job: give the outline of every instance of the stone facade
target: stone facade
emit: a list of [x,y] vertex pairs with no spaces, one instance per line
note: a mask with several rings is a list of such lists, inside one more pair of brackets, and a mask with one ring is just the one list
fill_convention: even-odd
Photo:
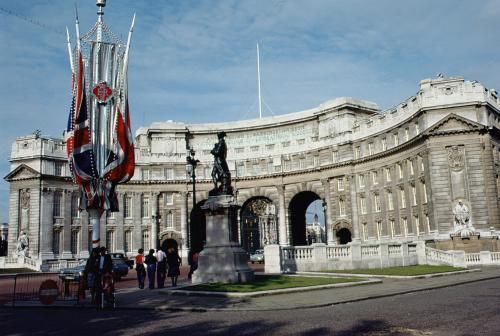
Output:
[[[158,122],[138,129],[136,136],[136,172],[131,182],[118,186],[120,213],[102,215],[101,241],[114,251],[134,254],[139,247],[149,248],[168,238],[176,240],[184,257],[195,236],[201,245],[202,236],[193,233],[204,228],[192,213],[192,186],[186,172],[186,150],[191,147],[200,161],[196,173],[196,210],[213,187],[211,176],[213,158],[210,151],[217,140],[217,131],[227,132],[228,158],[237,205],[248,206],[253,199],[264,198],[275,206],[276,232],[280,246],[305,245],[305,211],[310,202],[319,199],[324,200],[327,245],[341,244],[340,232],[347,232],[354,242],[407,242],[448,240],[455,229],[454,207],[461,200],[469,210],[470,225],[483,237],[495,237],[500,230],[498,207],[500,186],[500,101],[496,93],[477,82],[454,77],[422,80],[416,95],[389,110],[379,111],[376,104],[351,98],[338,98],[306,111],[253,120],[212,124],[192,125],[172,121]],[[88,255],[90,230],[87,213],[76,211],[78,193],[70,178],[63,140],[32,135],[18,138],[12,145],[11,172],[5,177],[10,183],[9,254],[16,254],[16,243],[21,230],[27,230],[29,238],[29,255],[43,259],[83,257]],[[238,218],[240,241],[248,223]]]

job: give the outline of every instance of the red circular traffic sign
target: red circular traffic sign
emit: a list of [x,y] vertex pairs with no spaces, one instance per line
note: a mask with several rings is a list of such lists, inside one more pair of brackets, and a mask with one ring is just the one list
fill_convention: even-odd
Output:
[[50,305],[56,300],[59,291],[57,283],[53,280],[48,279],[48,280],[43,281],[40,287],[39,292],[39,299],[42,304],[46,305]]

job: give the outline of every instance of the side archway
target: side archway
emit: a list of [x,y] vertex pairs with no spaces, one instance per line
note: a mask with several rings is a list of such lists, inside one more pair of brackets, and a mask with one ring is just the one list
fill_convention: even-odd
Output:
[[189,230],[189,246],[191,250],[195,252],[199,252],[203,249],[203,245],[206,240],[206,219],[205,214],[201,207],[205,202],[207,200],[202,200],[195,205],[191,211],[190,215]]
[[352,226],[350,222],[343,220],[335,223],[333,227],[337,241],[339,244],[343,245],[348,243],[352,241]]
[[300,246],[307,245],[306,220],[306,213],[307,209],[311,203],[317,200],[321,199],[317,194],[311,191],[302,191],[295,195],[291,200],[288,207],[289,215],[289,221],[291,232],[291,245],[296,246]]
[[242,205],[240,213],[241,244],[247,252],[253,252],[257,249],[263,248],[261,227],[263,223],[261,223],[262,218],[265,216],[272,202],[269,198],[262,196],[257,196],[249,199]]

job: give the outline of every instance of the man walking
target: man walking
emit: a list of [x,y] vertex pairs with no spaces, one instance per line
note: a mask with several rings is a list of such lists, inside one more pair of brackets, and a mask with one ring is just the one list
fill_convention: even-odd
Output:
[[164,251],[163,252],[161,247],[157,249],[156,257],[157,259],[157,284],[158,288],[164,288],[164,284],[166,277],[167,266],[166,259],[166,255]]

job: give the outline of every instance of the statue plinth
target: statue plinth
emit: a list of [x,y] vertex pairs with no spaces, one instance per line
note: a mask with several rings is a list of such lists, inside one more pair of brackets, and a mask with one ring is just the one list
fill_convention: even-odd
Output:
[[194,283],[209,282],[222,282],[231,283],[252,281],[254,277],[254,272],[248,267],[247,260],[247,253],[242,249],[237,240],[237,215],[239,206],[234,203],[234,197],[231,195],[220,195],[216,196],[210,196],[202,207],[205,212],[206,220],[206,243],[199,256],[198,263],[198,268],[194,273],[192,278]]

